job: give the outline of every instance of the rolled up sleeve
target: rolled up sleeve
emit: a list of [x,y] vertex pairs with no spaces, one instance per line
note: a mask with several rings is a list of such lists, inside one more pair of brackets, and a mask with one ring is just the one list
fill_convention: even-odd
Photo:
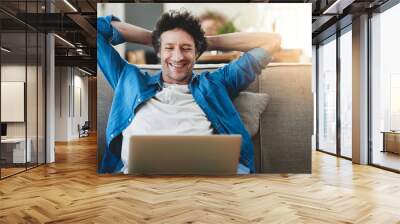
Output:
[[111,21],[119,21],[118,18],[111,15],[107,16],[97,18],[97,29],[98,33],[97,38],[97,62],[106,79],[112,88],[114,89],[117,84],[122,72],[127,64],[126,60],[122,58],[118,52],[114,49],[112,45],[116,45],[125,42],[125,41],[121,34],[111,25]]

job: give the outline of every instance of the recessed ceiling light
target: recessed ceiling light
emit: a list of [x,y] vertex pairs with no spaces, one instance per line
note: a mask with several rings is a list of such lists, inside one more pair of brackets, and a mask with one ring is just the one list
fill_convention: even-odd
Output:
[[354,2],[356,0],[337,0],[327,8],[322,14],[326,15],[327,14],[342,14],[344,9]]
[[3,51],[7,53],[10,53],[12,51],[4,47],[1,47],[1,51]]
[[77,67],[78,69],[79,70],[84,73],[89,75],[93,75],[93,74],[79,67]]
[[75,45],[74,45],[70,42],[60,36],[56,34],[53,35],[68,45],[73,48],[75,48]]
[[69,0],[64,0],[64,1],[73,11],[78,12],[78,10],[69,2],[67,1]]

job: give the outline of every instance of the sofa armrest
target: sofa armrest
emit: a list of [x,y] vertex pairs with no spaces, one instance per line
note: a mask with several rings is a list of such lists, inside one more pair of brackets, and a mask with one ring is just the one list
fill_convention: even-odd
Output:
[[270,103],[261,116],[260,137],[260,164],[261,172],[272,173],[311,173],[311,138],[313,130],[313,99],[311,87],[311,64],[304,64],[290,63],[280,64],[276,63],[271,65],[264,69],[259,81],[259,88],[261,93],[268,93],[271,97]]

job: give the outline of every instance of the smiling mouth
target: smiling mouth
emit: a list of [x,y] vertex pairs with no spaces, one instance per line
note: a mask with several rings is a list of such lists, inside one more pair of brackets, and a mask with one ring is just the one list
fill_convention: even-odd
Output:
[[168,63],[169,67],[170,67],[174,70],[180,70],[186,67],[186,63]]

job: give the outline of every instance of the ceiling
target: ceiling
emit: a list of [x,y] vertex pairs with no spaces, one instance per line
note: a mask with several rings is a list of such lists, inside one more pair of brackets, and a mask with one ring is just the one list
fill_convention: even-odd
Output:
[[[2,61],[17,63],[24,63],[28,57],[28,61],[32,58],[37,57],[37,51],[44,49],[44,44],[37,44],[37,39],[44,40],[36,37],[45,32],[51,32],[58,35],[55,39],[55,46],[56,66],[78,66],[94,74],[96,73],[96,19],[97,15],[96,8],[96,1],[90,0],[70,0],[66,1],[62,0],[0,0],[0,25],[2,32],[1,45],[12,51],[6,54],[7,57],[2,57]],[[22,36],[21,33],[28,33]],[[1,56],[5,55],[3,51]],[[51,9],[52,13],[48,13]]]
[[309,0],[312,4],[312,32],[313,44],[317,44],[319,43],[333,34],[337,31],[351,24],[353,18],[358,16],[371,10],[371,12],[388,1],[389,0]]

